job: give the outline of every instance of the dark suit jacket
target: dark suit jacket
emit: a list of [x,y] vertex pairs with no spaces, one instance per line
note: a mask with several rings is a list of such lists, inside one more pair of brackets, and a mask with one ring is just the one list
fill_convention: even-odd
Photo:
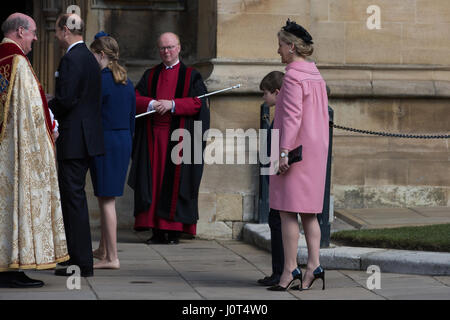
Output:
[[100,155],[104,153],[104,142],[101,115],[101,71],[98,63],[93,55],[88,49],[84,43],[76,45],[67,53],[61,59],[56,77],[56,83],[55,98],[49,102],[49,106],[59,123],[59,136],[56,142],[58,160],[71,159],[79,159],[86,158],[90,156]]

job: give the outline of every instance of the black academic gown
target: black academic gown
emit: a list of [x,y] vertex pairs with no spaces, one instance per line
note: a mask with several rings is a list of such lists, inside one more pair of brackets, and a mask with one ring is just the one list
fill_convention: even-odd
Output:
[[[186,129],[191,134],[191,163],[182,163],[176,166],[171,159],[171,150],[180,142],[176,141],[169,141],[165,167],[163,184],[156,214],[162,218],[187,224],[195,224],[198,219],[198,195],[203,169],[203,155],[200,164],[194,164],[194,121],[201,121],[202,125],[201,136],[201,145],[202,155],[207,143],[202,138],[206,130],[210,129],[210,112],[204,97],[200,111],[196,115],[187,117],[173,115],[171,125],[169,139],[175,129]],[[152,171],[150,166],[148,145],[147,124],[146,117],[136,118],[136,126],[133,144],[132,163],[129,176],[128,184],[134,191],[134,216],[148,210],[152,201]],[[207,90],[200,73],[194,69],[188,68],[181,62],[176,91],[174,98],[193,97],[205,94]],[[159,74],[162,69],[163,63],[146,71],[136,87],[139,94],[143,96],[156,97],[156,90]]]

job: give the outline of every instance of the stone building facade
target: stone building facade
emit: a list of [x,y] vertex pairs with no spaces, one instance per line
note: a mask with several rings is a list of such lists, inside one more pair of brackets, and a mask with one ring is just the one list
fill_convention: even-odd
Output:
[[[121,48],[121,55],[129,70],[131,79],[136,83],[145,69],[159,61],[155,38],[163,31],[173,31],[181,34],[183,59],[201,70],[210,92],[240,83],[242,88],[210,98],[211,126],[225,133],[227,129],[258,129],[261,98],[259,83],[263,76],[273,70],[284,70],[277,53],[277,32],[289,16],[309,30],[315,41],[314,59],[331,90],[330,105],[334,110],[334,123],[366,130],[421,134],[450,133],[450,2],[446,0],[161,0],[130,1],[124,0],[33,0],[33,13],[40,30],[39,43],[34,47],[33,63],[47,91],[54,90],[53,76],[60,53],[54,38],[54,23],[57,15],[71,4],[78,5],[87,24],[86,41],[90,42],[97,31],[104,30],[117,38]],[[428,206],[450,206],[449,139],[429,140],[390,138],[356,134],[334,129],[332,189],[336,208]],[[254,164],[215,164],[205,166],[199,199],[200,215],[198,235],[207,238],[237,238],[244,223],[257,220],[258,166]],[[120,227],[132,227],[132,191],[126,186],[125,195],[116,202]],[[98,224],[98,207],[88,178],[89,205],[93,224]],[[248,143],[237,143],[235,153],[248,152]]]

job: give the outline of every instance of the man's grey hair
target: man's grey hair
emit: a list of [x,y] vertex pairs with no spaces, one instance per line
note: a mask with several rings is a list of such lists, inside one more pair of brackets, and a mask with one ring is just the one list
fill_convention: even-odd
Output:
[[10,18],[5,20],[2,25],[1,29],[4,35],[16,30],[21,26],[28,30],[30,26],[28,20],[21,17],[13,17],[15,18]]

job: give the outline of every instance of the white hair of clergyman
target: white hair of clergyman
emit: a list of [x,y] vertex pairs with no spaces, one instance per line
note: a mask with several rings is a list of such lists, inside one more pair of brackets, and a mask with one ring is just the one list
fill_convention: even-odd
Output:
[[28,30],[30,26],[28,20],[23,18],[23,17],[18,16],[20,17],[15,17],[6,19],[3,23],[1,27],[1,29],[4,35],[16,30],[20,27],[22,26],[24,28]]

